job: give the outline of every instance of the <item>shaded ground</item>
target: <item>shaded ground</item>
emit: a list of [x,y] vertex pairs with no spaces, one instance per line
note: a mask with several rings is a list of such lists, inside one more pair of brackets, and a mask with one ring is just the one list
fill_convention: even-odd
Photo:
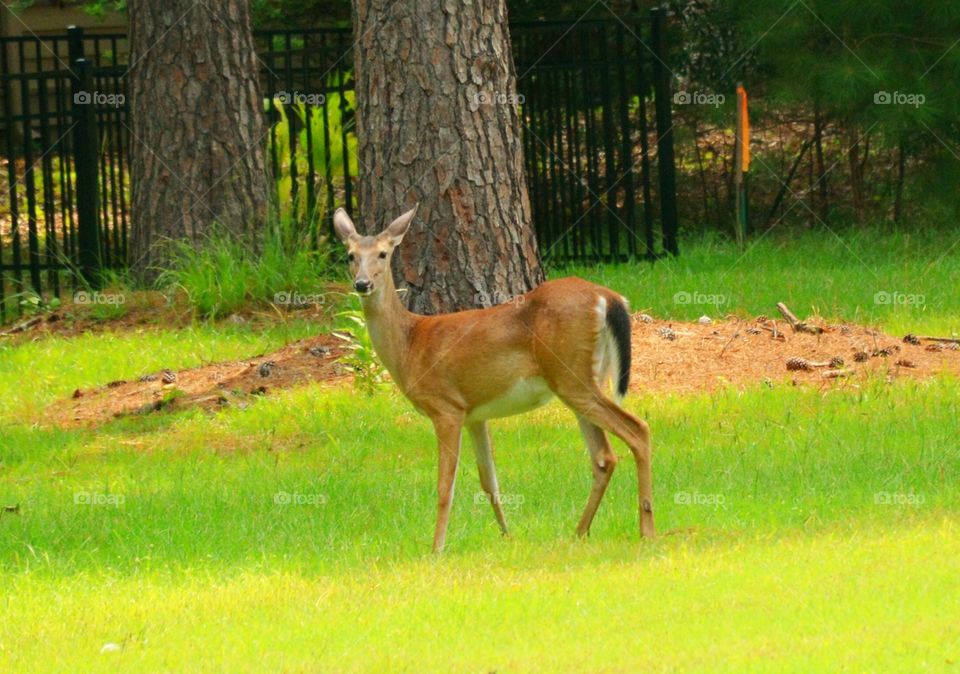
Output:
[[[786,324],[763,319],[726,321],[710,324],[658,321],[644,322],[639,314],[634,317],[631,389],[638,392],[683,393],[710,391],[730,385],[741,387],[764,381],[783,381],[816,386],[854,386],[865,377],[929,377],[944,371],[960,375],[960,351],[953,345],[940,345],[925,341],[917,345],[858,325],[822,326],[823,334],[794,333]],[[195,407],[214,411],[228,405],[245,406],[258,396],[310,383],[347,379],[350,375],[337,360],[346,353],[342,341],[328,334],[290,344],[278,351],[239,361],[219,363],[178,372],[164,371],[75,392],[72,398],[53,403],[47,418],[59,426],[94,425],[119,417]],[[788,370],[787,360],[802,359],[809,370]],[[823,376],[827,371],[843,374],[835,379]]]
[[[0,327],[0,338],[10,345],[50,337],[71,337],[85,333],[116,332],[137,329],[174,329],[189,326],[197,317],[184,297],[170,297],[159,291],[118,291],[104,290],[94,297],[100,298],[121,299],[117,304],[79,304],[69,301],[57,310],[32,316],[25,316]],[[217,323],[245,323],[255,325],[274,323],[280,318],[297,318],[324,323],[335,304],[308,304],[294,309],[287,307],[248,307],[217,320]],[[332,294],[347,292],[342,284],[331,283],[321,289]]]

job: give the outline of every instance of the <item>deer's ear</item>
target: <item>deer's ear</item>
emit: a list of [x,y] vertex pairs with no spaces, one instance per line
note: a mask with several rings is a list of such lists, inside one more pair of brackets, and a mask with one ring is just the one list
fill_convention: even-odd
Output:
[[333,222],[335,230],[342,241],[346,243],[352,238],[358,236],[352,219],[342,207],[336,210],[333,217]]
[[396,218],[384,231],[381,235],[389,240],[393,246],[397,246],[401,242],[417,212],[419,204],[416,204],[413,208]]

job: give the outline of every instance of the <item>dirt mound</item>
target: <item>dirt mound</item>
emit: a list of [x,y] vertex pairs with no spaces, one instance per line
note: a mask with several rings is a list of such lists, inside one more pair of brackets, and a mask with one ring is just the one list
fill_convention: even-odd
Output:
[[292,343],[275,352],[240,361],[226,362],[175,372],[168,370],[149,374],[131,381],[119,380],[93,389],[77,390],[70,399],[55,402],[48,410],[48,418],[59,426],[86,426],[104,423],[114,418],[196,407],[213,411],[229,405],[242,407],[249,404],[256,397],[318,381],[328,381],[346,378],[348,374],[337,361],[345,352],[342,341],[330,335],[321,336]]
[[[716,390],[728,386],[744,386],[764,381],[791,381],[798,384],[822,386],[853,385],[866,376],[905,377],[928,377],[944,371],[960,375],[960,351],[953,345],[930,342],[912,343],[857,325],[821,326],[822,334],[795,333],[785,324],[760,319],[730,320],[709,324],[647,320],[638,314],[633,317],[633,355],[631,389],[638,392],[690,393]],[[255,397],[317,381],[346,380],[350,376],[337,361],[345,352],[342,341],[326,335],[290,344],[276,352],[236,362],[225,362],[178,372],[162,371],[136,380],[112,382],[98,388],[76,391],[72,398],[52,404],[47,418],[59,425],[96,425],[118,417],[194,407],[211,410],[249,404]]]

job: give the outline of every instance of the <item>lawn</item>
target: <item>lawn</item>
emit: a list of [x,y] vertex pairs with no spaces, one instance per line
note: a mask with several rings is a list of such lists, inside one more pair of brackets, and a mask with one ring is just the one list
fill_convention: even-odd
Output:
[[[782,383],[682,396],[629,395],[625,404],[653,427],[656,512],[661,536],[653,542],[637,539],[635,471],[628,451],[615,444],[622,461],[587,541],[575,540],[573,529],[590,487],[590,472],[572,414],[557,404],[492,425],[512,538],[500,538],[466,445],[445,556],[431,556],[436,464],[431,427],[389,386],[369,396],[344,386],[314,385],[277,393],[249,407],[118,420],[94,429],[56,429],[44,422],[45,405],[79,388],[158,369],[252,355],[325,328],[296,322],[267,328],[205,324],[0,345],[0,506],[19,506],[17,512],[0,512],[0,672],[102,671],[444,671],[471,672],[798,671],[952,671],[960,661],[960,382],[950,377],[815,390]],[[869,253],[881,278],[854,271],[844,253],[831,256],[810,237],[799,253],[784,251],[774,238],[760,243],[753,263],[734,267],[726,313],[771,313],[771,302],[782,299],[806,316],[814,306],[831,319],[873,321],[891,331],[951,331],[958,326],[957,253],[902,239],[891,251]],[[652,267],[631,264],[583,271],[628,294],[634,307],[677,319],[714,311],[671,301],[673,292],[724,294],[721,278],[737,252],[708,242],[687,243],[688,256]],[[860,299],[886,288],[925,295],[924,305],[885,306]]]
[[960,334],[960,233],[942,228],[905,232],[872,227],[862,229],[779,232],[775,230],[751,240],[742,251],[724,239],[702,238],[686,243],[679,258],[659,260],[655,265],[644,263],[565,268],[561,272],[583,276],[614,288],[628,297],[634,310],[647,310],[657,316],[693,320],[704,314],[712,316],[733,314],[777,316],[775,304],[782,300],[802,317],[811,315],[881,326],[893,334]]

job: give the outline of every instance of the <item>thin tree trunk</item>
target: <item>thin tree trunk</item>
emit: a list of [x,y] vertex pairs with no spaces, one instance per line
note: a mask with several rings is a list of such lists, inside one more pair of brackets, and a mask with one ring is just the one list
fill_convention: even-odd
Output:
[[[869,153],[869,139],[862,139],[858,132],[859,127],[852,123],[848,128],[848,161],[850,176],[850,181],[855,221],[860,224],[864,221],[866,204],[865,172]],[[860,140],[864,141],[864,146],[861,152]]]
[[783,180],[769,212],[764,223],[765,230],[769,226],[775,216],[777,211],[780,207],[792,181],[801,163],[804,156],[813,142],[813,138],[808,138],[802,145],[785,179]]
[[901,222],[903,209],[903,196],[905,176],[905,162],[906,164],[904,141],[902,137],[899,139],[897,153],[898,157],[897,162],[897,180],[895,189],[894,210],[894,220],[897,224]]
[[819,191],[818,205],[819,207],[819,216],[821,221],[827,222],[829,215],[829,203],[828,198],[829,192],[827,180],[827,175],[824,158],[823,143],[823,134],[826,122],[818,106],[815,111],[814,132],[814,137],[816,160],[816,171],[817,177],[816,184]]
[[214,224],[255,248],[258,243],[267,206],[267,188],[265,168],[263,102],[260,93],[258,67],[251,30],[248,0],[223,0],[217,3],[198,3],[193,0],[129,0],[131,52],[130,97],[132,116],[132,228],[131,265],[136,274],[148,280],[169,263],[169,240],[182,240],[201,246]]
[[701,186],[701,194],[703,205],[703,222],[709,222],[711,219],[711,210],[709,206],[707,177],[699,144],[700,142],[700,131],[698,122],[694,120],[694,126],[693,130],[695,159],[697,163]]
[[395,259],[400,285],[407,287],[406,303],[416,313],[437,313],[503,302],[530,289],[543,281],[525,179],[514,73],[505,0],[468,3],[430,0],[353,0],[360,174],[358,226],[368,232],[377,230],[416,201],[421,208]]

